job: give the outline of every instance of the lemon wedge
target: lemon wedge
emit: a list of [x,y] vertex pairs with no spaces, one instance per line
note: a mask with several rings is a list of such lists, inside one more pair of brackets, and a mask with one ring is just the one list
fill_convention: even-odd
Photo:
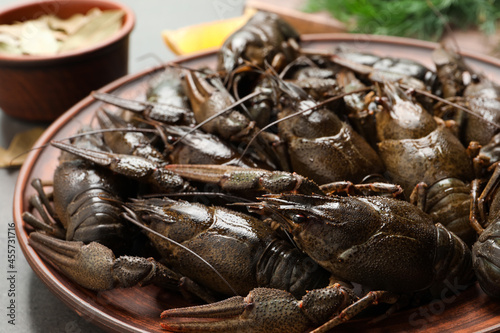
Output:
[[220,47],[227,38],[234,32],[241,27],[256,13],[256,9],[247,9],[242,16],[184,27],[176,30],[164,30],[161,34],[165,43],[170,50],[177,55],[185,55],[191,53]]

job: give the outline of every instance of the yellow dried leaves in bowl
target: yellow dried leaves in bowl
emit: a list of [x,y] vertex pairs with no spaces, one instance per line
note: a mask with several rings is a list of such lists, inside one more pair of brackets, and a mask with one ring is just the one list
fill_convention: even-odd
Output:
[[4,53],[18,55],[53,55],[61,53],[85,48],[96,44],[110,37],[120,29],[125,12],[121,10],[101,10],[97,8],[93,8],[85,14],[76,14],[66,19],[62,19],[54,15],[43,15],[36,19],[19,22],[8,25],[0,25],[0,53]]

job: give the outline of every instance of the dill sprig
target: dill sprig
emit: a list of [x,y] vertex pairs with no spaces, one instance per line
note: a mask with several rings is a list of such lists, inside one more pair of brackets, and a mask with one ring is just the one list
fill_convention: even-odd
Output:
[[[372,0],[308,0],[305,10],[311,12],[326,10],[339,20],[345,23],[349,31],[361,33],[402,36],[430,40],[438,40],[442,35],[445,29],[447,23],[453,28],[467,29],[477,27],[485,33],[490,34],[495,33],[496,22],[500,15],[500,1],[492,0]],[[440,16],[436,15],[436,10],[440,12]]]

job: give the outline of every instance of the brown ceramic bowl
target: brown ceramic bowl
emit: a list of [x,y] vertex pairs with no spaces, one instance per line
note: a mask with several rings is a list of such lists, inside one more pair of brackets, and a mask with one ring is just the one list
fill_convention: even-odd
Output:
[[112,81],[127,74],[128,68],[128,41],[135,22],[135,16],[131,9],[119,3],[106,0],[45,0],[36,2],[22,3],[0,11],[0,24],[10,24],[16,21],[23,21],[35,18],[45,14],[53,14],[61,18],[67,18],[76,13],[85,13],[92,8],[96,7],[102,10],[121,9],[125,11],[122,28],[110,38],[100,43],[87,48],[51,56],[24,56],[0,54],[0,108],[7,114],[13,117],[31,121],[52,121],[92,91],[99,88]]

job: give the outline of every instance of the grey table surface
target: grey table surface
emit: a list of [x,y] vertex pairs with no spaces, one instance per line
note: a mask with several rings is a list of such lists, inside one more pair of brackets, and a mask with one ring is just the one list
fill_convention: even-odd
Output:
[[[0,332],[57,332],[78,333],[85,332],[96,333],[104,331],[83,319],[50,292],[33,271],[25,259],[20,248],[16,242],[15,307],[15,325],[9,324],[8,309],[9,303],[12,298],[9,294],[10,284],[8,270],[7,252],[8,224],[13,222],[12,212],[13,202],[13,194],[19,170],[0,169],[0,183],[3,189],[0,193],[0,267]],[[133,9],[136,15],[136,24],[130,40],[129,74],[136,73],[157,65],[160,60],[167,61],[174,59],[175,55],[170,52],[163,43],[160,33],[163,29],[174,29],[184,26],[237,16],[241,14],[244,6],[244,0],[186,0],[182,1],[168,0],[118,0]],[[6,148],[16,133],[44,124],[29,123],[12,118],[0,111],[0,146]],[[26,1],[20,0],[0,0],[0,9]]]

